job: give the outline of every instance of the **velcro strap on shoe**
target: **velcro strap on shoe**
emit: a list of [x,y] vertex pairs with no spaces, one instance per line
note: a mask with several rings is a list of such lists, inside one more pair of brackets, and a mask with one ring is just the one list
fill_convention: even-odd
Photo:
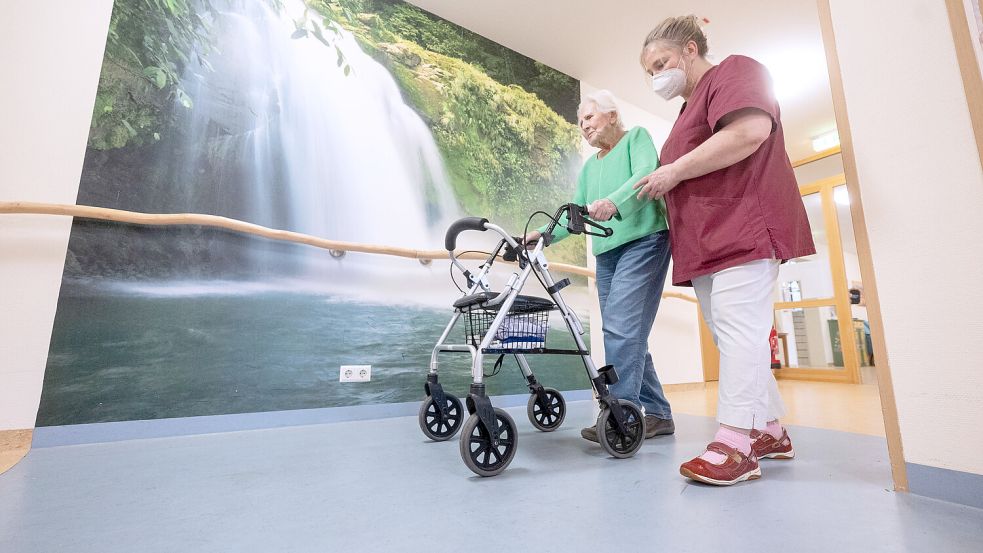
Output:
[[739,463],[745,456],[738,450],[720,442],[711,442],[706,448],[707,451],[715,452],[725,456]]

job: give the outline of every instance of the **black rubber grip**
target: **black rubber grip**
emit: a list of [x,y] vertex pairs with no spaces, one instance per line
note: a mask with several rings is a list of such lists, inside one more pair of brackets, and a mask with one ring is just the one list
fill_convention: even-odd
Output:
[[451,224],[446,233],[445,238],[445,248],[449,251],[453,251],[456,247],[456,240],[458,235],[462,232],[466,230],[485,231],[486,229],[484,225],[489,221],[485,218],[471,217],[467,217],[458,220]]

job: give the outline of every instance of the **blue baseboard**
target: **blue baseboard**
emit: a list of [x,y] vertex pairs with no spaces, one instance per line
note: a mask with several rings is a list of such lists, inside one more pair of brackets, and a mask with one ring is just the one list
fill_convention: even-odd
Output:
[[983,475],[964,472],[911,463],[906,463],[909,487],[911,493],[977,508],[983,509]]
[[[32,447],[39,448],[97,443],[250,430],[409,416],[417,415],[421,402],[349,406],[312,409],[145,420],[110,422],[59,426],[39,427],[34,430]],[[492,397],[493,404],[497,407],[513,407],[526,405],[529,394],[518,394]],[[592,396],[590,390],[563,391],[564,398],[568,401],[590,400]]]

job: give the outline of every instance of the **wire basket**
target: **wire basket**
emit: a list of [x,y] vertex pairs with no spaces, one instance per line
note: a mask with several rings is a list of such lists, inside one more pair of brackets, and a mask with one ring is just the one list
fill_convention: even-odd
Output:
[[[525,350],[545,348],[550,311],[555,308],[555,304],[550,300],[533,296],[525,296],[519,295],[516,299],[489,345],[488,350]],[[465,315],[465,342],[477,348],[488,332],[494,319],[500,313],[497,307],[487,308],[480,303],[466,306],[462,309]]]

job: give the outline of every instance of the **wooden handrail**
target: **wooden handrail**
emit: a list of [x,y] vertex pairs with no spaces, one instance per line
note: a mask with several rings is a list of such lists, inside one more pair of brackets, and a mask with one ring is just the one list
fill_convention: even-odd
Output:
[[698,304],[698,300],[694,297],[686,294],[675,292],[663,292],[662,295],[663,298],[673,298],[683,300],[694,304]]
[[819,152],[814,155],[792,162],[792,167],[794,168],[835,155],[841,154],[841,146],[835,146],[833,147]]
[[221,216],[193,213],[153,214],[90,206],[25,202],[0,202],[0,213],[11,214],[35,214],[58,215],[154,226],[183,225],[191,225],[218,228],[265,237],[271,239],[305,244],[325,249],[366,253],[373,253],[420,259],[447,258],[447,252],[438,250],[429,251],[407,249],[325,239],[297,232],[274,229]]
[[[422,260],[443,259],[450,258],[446,250],[419,250],[332,240],[301,233],[270,228],[221,216],[192,213],[166,214],[153,214],[90,206],[27,202],[0,202],[0,214],[32,214],[55,215],[155,226],[176,225],[191,225],[218,228],[259,236],[275,240],[299,243],[330,250],[387,255]],[[581,275],[594,278],[595,272],[585,267],[568,264],[551,262],[550,267],[564,273]],[[696,299],[681,293],[663,292],[662,297],[672,297],[696,303]],[[488,256],[477,253],[466,253],[457,257],[465,259],[484,259]]]

